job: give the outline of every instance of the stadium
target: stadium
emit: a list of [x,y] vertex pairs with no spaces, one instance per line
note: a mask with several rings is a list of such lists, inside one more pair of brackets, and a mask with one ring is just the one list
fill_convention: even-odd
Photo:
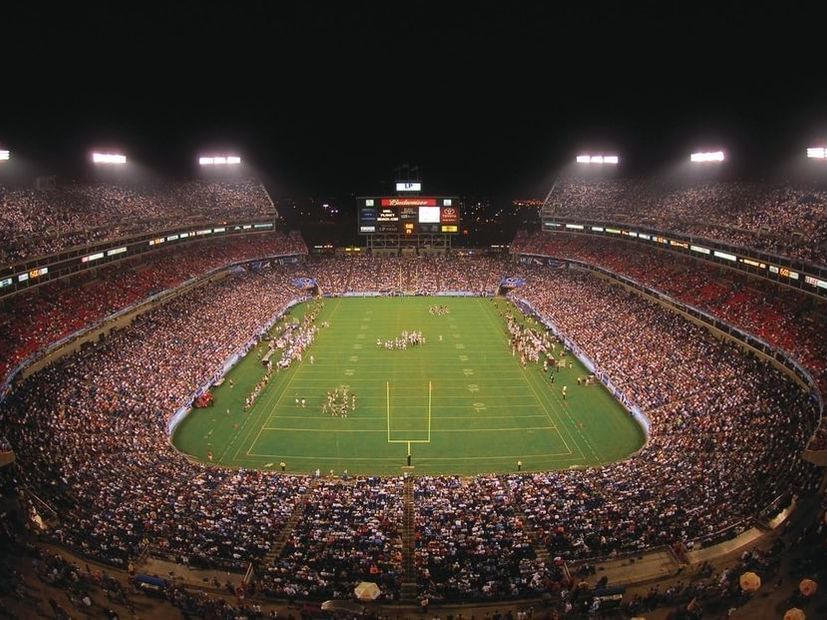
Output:
[[[32,130],[44,115],[31,113],[24,130],[0,127],[0,611],[11,618],[517,618],[827,618],[827,475],[827,305],[827,141],[800,143],[784,171],[770,175],[761,167],[785,156],[769,148],[761,161],[750,157],[750,140],[671,140],[674,158],[643,157],[633,141],[559,138],[553,167],[542,150],[510,141],[519,120],[501,130],[469,122],[470,145],[453,123],[417,137],[416,114],[434,95],[408,66],[396,66],[387,87],[374,82],[355,116],[326,121],[308,112],[278,119],[297,130],[267,129],[282,101],[268,99],[249,124],[268,139],[226,130],[202,140],[213,114],[223,118],[225,102],[212,90],[216,107],[162,122],[139,103],[110,131],[94,131],[95,147],[52,129]],[[666,105],[660,121],[644,124],[644,146],[667,149],[653,135],[687,119]],[[555,131],[591,132],[590,118],[564,115],[573,108],[555,108]],[[52,122],[83,131],[71,107]],[[412,152],[428,166],[391,163]],[[304,180],[303,192],[288,192],[286,178]],[[384,23],[363,26],[373,42]],[[499,167],[512,184],[488,179]],[[129,123],[146,115],[146,123],[130,134]],[[382,118],[396,120],[388,140]],[[110,116],[90,111],[95,125]],[[523,103],[505,109],[520,118]],[[426,19],[420,32],[438,32]]]
[[[77,222],[105,214],[95,231],[111,231],[79,245],[85,226],[55,238],[38,231],[4,239],[4,419],[5,482],[23,490],[23,504],[40,538],[120,570],[153,557],[200,570],[226,570],[267,598],[318,601],[348,598],[361,581],[377,583],[383,601],[477,601],[540,598],[580,565],[627,554],[659,553],[685,564],[703,550],[767,525],[822,483],[825,449],[821,391],[825,377],[824,314],[816,298],[825,290],[819,252],[825,219],[807,217],[819,195],[806,188],[715,185],[647,196],[637,185],[635,221],[614,210],[629,188],[617,181],[609,201],[574,199],[604,186],[558,184],[542,210],[543,231],[517,234],[508,256],[390,251],[390,232],[382,254],[312,258],[298,233],[282,233],[265,187],[251,181],[172,183],[149,192],[112,185],[71,185],[40,192],[5,190],[4,213],[40,210],[36,221],[46,221],[55,204],[75,204]],[[702,235],[669,218],[670,206],[725,193],[727,204],[750,204],[738,192],[761,195],[779,211],[768,216],[809,221],[816,227],[782,255],[767,234],[751,245],[715,232],[712,211]],[[168,223],[146,218],[174,194],[180,213],[168,210]],[[211,197],[205,219],[183,225],[183,214],[194,209],[182,197],[200,206]],[[744,237],[754,233],[742,208]],[[113,224],[121,220],[136,228],[123,232]]]

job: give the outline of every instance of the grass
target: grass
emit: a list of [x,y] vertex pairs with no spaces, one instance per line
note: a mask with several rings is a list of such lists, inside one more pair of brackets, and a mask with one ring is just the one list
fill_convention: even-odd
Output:
[[[326,472],[380,475],[401,474],[409,449],[415,474],[473,474],[514,472],[519,459],[524,472],[600,465],[622,459],[642,446],[645,437],[638,426],[602,385],[577,386],[576,378],[587,373],[576,359],[573,367],[560,370],[553,385],[538,365],[521,366],[511,352],[503,316],[509,310],[520,314],[507,300],[479,298],[390,297],[326,299],[316,324],[329,320],[301,361],[274,376],[249,412],[244,412],[244,400],[264,373],[255,349],[231,371],[224,385],[214,389],[215,406],[193,411],[178,428],[173,441],[179,449],[205,462],[211,452],[214,464],[230,467],[277,469],[283,460],[289,472]],[[321,409],[326,392],[344,384],[357,394],[357,410],[346,419],[323,414]],[[427,343],[404,350],[387,350],[376,346],[376,339],[392,339],[405,330],[422,330]],[[431,316],[429,306],[447,304],[449,315]],[[305,305],[294,308],[287,320],[303,316]],[[560,386],[568,385],[568,400],[561,400]],[[306,408],[296,407],[296,397],[306,399]]]

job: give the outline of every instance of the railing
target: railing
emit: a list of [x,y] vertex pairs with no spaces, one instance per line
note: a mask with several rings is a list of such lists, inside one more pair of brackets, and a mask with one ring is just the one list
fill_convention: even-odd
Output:
[[[188,229],[208,226],[229,227],[247,224],[253,221],[266,221],[273,222],[279,215],[275,212],[265,213],[224,220],[214,220],[194,218],[186,221],[178,221],[174,226],[170,226],[169,220],[145,220],[141,226],[142,230],[136,230],[120,236],[71,246],[55,252],[40,255],[10,263],[0,264],[0,274],[4,271],[23,270],[35,265],[56,262],[92,252],[103,247],[115,246],[134,243],[172,234]],[[83,231],[92,233],[112,227],[95,227]],[[53,236],[57,237],[71,231],[57,231]],[[158,229],[154,227],[156,222],[163,227]]]
[[59,514],[57,510],[33,491],[31,489],[28,485],[23,485],[26,495],[32,499],[41,509],[49,513],[54,518],[58,518]]
[[85,272],[178,245],[186,245],[195,241],[226,238],[238,235],[267,233],[275,230],[275,222],[257,222],[249,219],[245,222],[180,225],[172,229],[148,233],[136,237],[100,242],[64,251],[37,259],[22,261],[14,265],[0,266],[0,298],[7,297],[48,282]]

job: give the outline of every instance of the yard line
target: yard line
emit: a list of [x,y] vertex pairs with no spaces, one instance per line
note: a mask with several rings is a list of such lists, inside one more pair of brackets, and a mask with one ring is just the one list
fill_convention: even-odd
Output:
[[[257,435],[255,439],[250,445],[247,451],[248,455],[255,445],[260,437],[263,428],[267,426],[285,394],[287,393],[288,389],[301,370],[307,358],[308,352],[306,350],[301,361],[295,369],[287,384],[284,386],[275,403],[272,407],[264,424]],[[332,318],[341,305],[341,299],[339,299],[337,304],[332,310],[329,318]],[[270,399],[265,403],[269,407],[270,405]]]
[[[385,433],[386,429],[337,429],[303,428],[269,427],[265,426],[261,431],[296,432],[333,433]],[[464,433],[485,432],[510,432],[536,430],[556,430],[556,427],[542,426],[537,427],[513,427],[482,429],[470,429],[466,427],[455,429],[440,429],[439,433],[455,433],[460,432]],[[423,429],[414,429],[409,432],[422,433],[428,432]]]
[[[550,413],[546,407],[544,402],[537,393],[533,385],[528,380],[525,369],[523,367],[523,380],[529,387],[549,419],[549,421],[554,427],[554,428],[568,450],[573,454],[573,452],[560,431],[557,427]],[[483,304],[485,314],[494,325],[495,329],[499,328],[492,317],[490,307],[487,307]],[[582,455],[582,449],[578,446],[577,446],[581,453]]]

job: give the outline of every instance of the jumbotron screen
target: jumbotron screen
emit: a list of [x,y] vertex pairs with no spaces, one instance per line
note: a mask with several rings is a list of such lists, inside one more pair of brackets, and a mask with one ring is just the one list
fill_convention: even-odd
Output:
[[361,197],[357,198],[358,208],[358,233],[363,234],[418,234],[431,233],[454,234],[459,233],[460,223],[458,198],[452,197],[390,196],[392,197]]

